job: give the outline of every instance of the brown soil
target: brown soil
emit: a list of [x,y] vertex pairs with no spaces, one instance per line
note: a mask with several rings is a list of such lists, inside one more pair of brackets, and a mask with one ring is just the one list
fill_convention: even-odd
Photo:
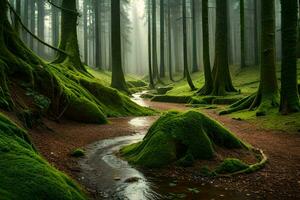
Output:
[[[263,130],[247,122],[234,120],[225,116],[219,116],[212,110],[205,110],[206,113],[219,121],[245,141],[263,150],[268,157],[269,161],[265,168],[256,173],[228,178],[219,178],[206,180],[198,175],[195,171],[185,170],[186,174],[182,176],[182,169],[175,170],[170,172],[174,175],[178,174],[184,179],[193,179],[197,181],[207,181],[211,182],[215,185],[234,190],[238,190],[262,199],[300,199],[300,135],[296,133],[289,133]],[[70,152],[79,147],[84,147],[96,141],[113,137],[124,135],[128,135],[136,132],[145,131],[159,117],[155,116],[153,117],[147,117],[147,124],[141,127],[136,127],[128,123],[132,118],[114,118],[110,119],[110,124],[104,125],[83,124],[69,121],[62,121],[58,123],[46,120],[45,123],[52,131],[41,129],[35,129],[29,132],[33,141],[43,156],[51,163],[59,169],[64,171],[75,178],[78,170],[76,159],[69,156]],[[188,109],[184,105],[178,104],[151,102],[145,102],[152,108],[163,110],[175,109],[180,110],[184,110]]]

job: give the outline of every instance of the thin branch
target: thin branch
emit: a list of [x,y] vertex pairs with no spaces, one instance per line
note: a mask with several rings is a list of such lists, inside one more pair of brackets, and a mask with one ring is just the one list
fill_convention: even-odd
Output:
[[73,10],[65,8],[62,7],[57,5],[50,0],[47,0],[48,3],[54,7],[63,11],[71,12],[72,13],[78,15],[76,16],[80,16],[80,14],[81,13],[77,12],[77,10]]

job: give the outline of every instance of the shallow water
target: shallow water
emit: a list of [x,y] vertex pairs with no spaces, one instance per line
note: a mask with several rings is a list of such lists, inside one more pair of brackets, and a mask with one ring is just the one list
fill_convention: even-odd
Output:
[[[253,199],[245,194],[239,193],[223,188],[215,187],[214,185],[205,183],[179,182],[173,178],[165,179],[155,177],[147,176],[142,172],[131,166],[125,161],[118,157],[115,153],[123,146],[141,141],[146,133],[146,129],[151,125],[152,121],[147,117],[138,117],[134,118],[128,118],[128,124],[140,130],[145,130],[130,136],[116,137],[116,138],[104,140],[96,142],[88,147],[85,158],[81,159],[79,164],[81,169],[79,176],[80,181],[90,189],[94,191],[91,193],[95,194],[94,198],[99,199],[141,200],[170,199],[191,199],[216,200],[220,199],[229,200],[236,200]],[[133,100],[137,103],[141,105],[147,106],[147,103],[140,97],[141,93],[133,95]]]
[[[115,154],[122,146],[140,141],[143,137],[145,133],[140,133],[134,135],[99,141],[89,146],[87,152],[87,156],[80,161],[81,174],[80,175],[82,182],[86,184],[89,188],[93,188],[95,194],[97,193],[96,199],[126,199],[130,200],[159,199],[216,199],[237,200],[246,199],[250,199],[247,195],[228,190],[225,188],[221,188],[205,183],[179,182],[171,178],[169,179],[164,179],[145,176],[143,173],[131,166],[125,161],[121,159]],[[133,177],[134,181],[130,181]]]

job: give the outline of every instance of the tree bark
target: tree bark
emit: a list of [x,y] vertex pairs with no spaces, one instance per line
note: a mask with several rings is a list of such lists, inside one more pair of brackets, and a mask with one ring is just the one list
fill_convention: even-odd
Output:
[[241,42],[240,40],[241,46],[241,50],[240,48],[241,54],[241,68],[245,68],[246,67],[245,58],[245,11],[244,0],[240,0],[240,36]]
[[212,94],[217,96],[221,96],[225,95],[230,92],[236,92],[235,88],[233,87],[229,69],[228,58],[228,31],[227,18],[228,20],[227,0],[216,0],[216,14],[217,12],[216,21],[216,28],[215,51],[215,60],[213,72],[214,87],[212,93]]
[[300,111],[299,97],[298,93],[297,72],[297,27],[298,19],[297,21],[298,5],[297,0],[292,0],[284,1],[286,0],[281,0],[282,18],[282,55],[281,78],[281,93],[280,110],[282,114],[287,114],[291,112],[296,112]]
[[193,37],[192,44],[193,42],[192,63],[192,72],[196,72],[200,70],[199,69],[197,58],[198,51],[197,48],[197,41],[198,43],[197,36],[196,13],[196,5],[195,0],[191,0],[191,4],[192,22],[192,33]]
[[161,78],[165,77],[165,13],[164,15],[165,11],[164,0],[160,0],[160,76]]
[[184,68],[184,73],[186,77],[188,83],[191,90],[195,90],[197,88],[194,85],[190,75],[188,63],[187,46],[187,32],[186,15],[186,0],[182,0],[182,17],[183,35],[183,50]]
[[213,87],[213,80],[211,70],[210,58],[209,47],[209,33],[208,14],[208,0],[202,0],[202,26],[203,36],[202,34],[203,40],[203,57],[204,71],[205,83],[203,87],[198,91],[198,94],[203,95],[208,95],[212,93]]
[[152,59],[153,75],[153,79],[158,79],[158,70],[157,53],[157,46],[156,23],[156,0],[152,0]]
[[125,79],[122,67],[122,58],[121,35],[121,31],[120,16],[121,18],[120,11],[121,7],[120,6],[120,0],[114,0],[112,1],[111,2],[111,30],[112,58],[112,78],[111,85],[112,87],[125,92],[129,93],[125,80]]

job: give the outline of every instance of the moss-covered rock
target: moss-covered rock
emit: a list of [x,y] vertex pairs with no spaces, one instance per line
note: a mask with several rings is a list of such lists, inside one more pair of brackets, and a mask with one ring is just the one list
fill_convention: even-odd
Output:
[[33,199],[49,199],[72,200],[77,200],[86,199],[86,197],[76,183],[74,182],[68,177],[51,166],[37,153],[30,141],[26,133],[1,114],[0,115],[0,191],[0,199],[30,200]]
[[193,160],[202,159],[211,159],[215,156],[216,146],[229,149],[238,148],[236,149],[249,148],[245,144],[217,122],[213,120],[201,113],[193,111],[190,111],[185,113],[171,112],[165,114],[152,125],[142,142],[141,142],[127,146],[121,149],[121,155],[125,157],[130,162],[137,165],[153,168],[160,167],[176,162],[183,165],[192,165]]

